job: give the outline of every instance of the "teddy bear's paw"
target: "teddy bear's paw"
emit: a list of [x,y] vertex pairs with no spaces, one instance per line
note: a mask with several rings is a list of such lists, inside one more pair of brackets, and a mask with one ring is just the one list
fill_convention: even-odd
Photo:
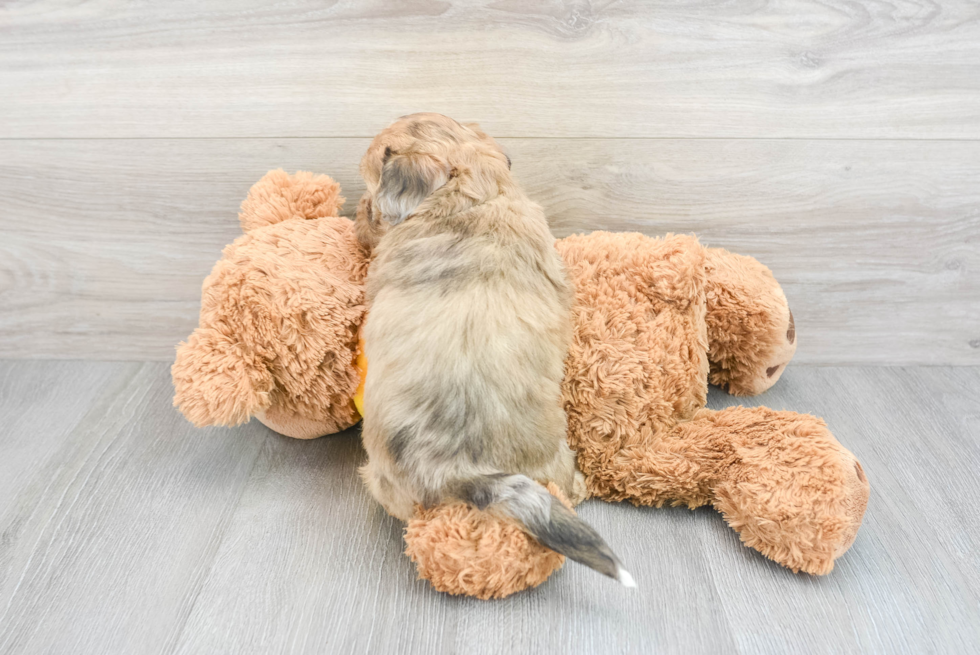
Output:
[[[540,585],[564,563],[565,557],[539,544],[514,521],[501,518],[460,502],[439,505],[429,509],[419,507],[405,531],[406,553],[416,564],[420,578],[428,580],[436,590],[455,595],[473,596],[481,599],[502,598],[522,590]],[[548,490],[568,506],[567,502],[555,484],[549,483]]]
[[706,322],[711,366],[709,381],[736,396],[760,395],[776,383],[795,353],[798,346],[795,321],[784,293],[768,268],[753,258],[732,253],[722,249],[706,248],[707,298]]
[[795,572],[801,571],[818,575],[828,574],[833,568],[835,560],[844,554],[854,542],[867,505],[870,489],[866,475],[857,459],[835,439],[823,422],[812,416],[754,408],[736,408],[758,423],[746,426],[734,441],[736,458],[728,474],[715,488],[714,504],[745,544]]

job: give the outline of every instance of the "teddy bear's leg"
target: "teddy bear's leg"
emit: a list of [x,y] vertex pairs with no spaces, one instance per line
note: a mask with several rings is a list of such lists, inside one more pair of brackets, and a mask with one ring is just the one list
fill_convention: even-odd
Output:
[[708,248],[705,259],[707,308],[706,320],[709,346],[710,382],[737,396],[760,394],[775,384],[796,351],[797,339],[793,316],[784,293],[768,268],[753,258],[734,254],[720,248]]
[[[540,585],[565,562],[563,556],[541,545],[524,531],[515,521],[476,509],[461,502],[443,504],[427,509],[418,507],[405,532],[406,553],[417,566],[420,578],[429,581],[436,590],[455,595],[466,595],[484,599],[505,597],[519,591]],[[554,483],[548,483],[548,490],[571,509],[571,505]]]
[[869,498],[869,483],[858,460],[837,441],[821,420],[813,416],[761,408],[735,407],[720,411],[704,410],[644,445],[623,449],[605,470],[617,476],[612,487],[620,491],[606,499],[628,500],[636,504],[660,506],[665,503],[695,507],[709,503],[719,510],[744,543],[795,572],[826,574],[854,541]]
[[870,492],[868,480],[858,460],[834,438],[823,421],[813,416],[761,408],[736,407],[717,412],[707,417],[717,429],[728,436],[733,447],[733,459],[726,474],[716,484],[714,505],[737,532],[744,543],[790,569],[820,575],[831,572],[835,562],[853,543],[863,518]]

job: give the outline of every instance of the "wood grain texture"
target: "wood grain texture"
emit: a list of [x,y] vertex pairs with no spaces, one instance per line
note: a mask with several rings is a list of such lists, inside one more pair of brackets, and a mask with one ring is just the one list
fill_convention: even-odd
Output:
[[[686,533],[691,517],[676,513],[664,515],[657,528],[655,563],[648,564],[653,526],[636,525],[634,508],[588,504],[581,514],[611,541],[624,559],[639,563],[645,582],[634,596],[614,582],[569,565],[548,588],[495,603],[436,594],[419,579],[405,555],[400,523],[388,516],[365,492],[354,470],[365,458],[356,438],[328,438],[308,443],[284,440],[269,444],[253,472],[253,480],[190,618],[176,653],[249,652],[279,652],[285,648],[295,652],[434,653],[616,653],[644,643],[653,652],[685,645],[697,652],[732,652],[734,646],[717,593],[705,564],[705,555]],[[674,608],[666,612],[667,598]]]
[[0,365],[0,535],[0,653],[138,653],[171,652],[211,563],[267,430],[258,424],[238,430],[196,430],[169,406],[173,391],[166,365],[130,363],[7,362]]
[[[640,587],[629,591],[571,563],[537,589],[493,602],[443,596],[418,579],[402,550],[401,527],[372,502],[355,474],[364,457],[356,431],[308,442],[285,439],[254,423],[234,430],[194,430],[169,408],[169,374],[163,363],[0,362],[0,534],[0,654],[53,652],[247,653],[590,653],[967,653],[980,648],[980,523],[969,500],[980,494],[980,368],[789,368],[774,389],[750,403],[823,415],[840,440],[860,458],[873,487],[868,512],[855,544],[828,577],[795,575],[741,545],[715,511],[640,508],[589,501],[580,510],[627,561]],[[712,388],[708,405],[718,409],[735,400]]]
[[785,0],[761,3],[674,2],[666,3],[530,0],[459,2],[427,0],[268,3],[240,0],[123,3],[113,0],[6,2],[0,9],[0,137],[88,137],[371,136],[395,116],[428,109],[483,123],[492,134],[517,137],[729,137],[980,138],[980,7],[968,0],[872,2]]
[[[797,363],[980,364],[980,142],[931,141],[503,139],[519,180],[545,208],[557,236],[598,229],[639,231],[651,235],[693,231],[707,244],[754,256],[772,268],[791,301],[801,337]],[[343,184],[351,211],[364,187],[356,172],[366,139],[0,140],[0,356],[142,360],[171,360],[174,346],[196,327],[201,283],[226,245],[240,234],[235,214],[250,185],[271,167],[331,173]]]

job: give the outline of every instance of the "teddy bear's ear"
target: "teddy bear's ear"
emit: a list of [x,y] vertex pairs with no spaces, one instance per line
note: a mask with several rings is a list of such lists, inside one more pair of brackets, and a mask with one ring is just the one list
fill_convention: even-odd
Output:
[[213,425],[232,426],[246,422],[254,415],[270,407],[274,381],[264,361],[242,344],[211,328],[197,328],[186,341],[178,346],[176,359],[171,371],[175,388],[174,405],[197,427]]
[[253,185],[240,208],[239,218],[243,231],[248,232],[258,228],[292,219],[307,220],[339,215],[339,211],[345,200],[340,194],[340,185],[328,176],[301,171],[291,175],[280,169],[269,172]]

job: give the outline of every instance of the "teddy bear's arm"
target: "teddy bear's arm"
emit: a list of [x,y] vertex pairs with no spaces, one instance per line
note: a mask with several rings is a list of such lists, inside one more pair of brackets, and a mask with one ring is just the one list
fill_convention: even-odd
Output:
[[247,421],[255,414],[269,407],[274,384],[272,376],[263,360],[234,337],[227,335],[212,327],[203,326],[196,329],[187,340],[178,346],[176,359],[171,371],[175,388],[174,405],[197,427],[212,425],[233,426]]
[[796,351],[797,339],[794,320],[784,293],[768,268],[753,258],[735,254],[719,248],[705,248],[705,258],[707,311],[706,320],[709,348],[710,382],[737,396],[760,394],[772,386],[779,378]]

